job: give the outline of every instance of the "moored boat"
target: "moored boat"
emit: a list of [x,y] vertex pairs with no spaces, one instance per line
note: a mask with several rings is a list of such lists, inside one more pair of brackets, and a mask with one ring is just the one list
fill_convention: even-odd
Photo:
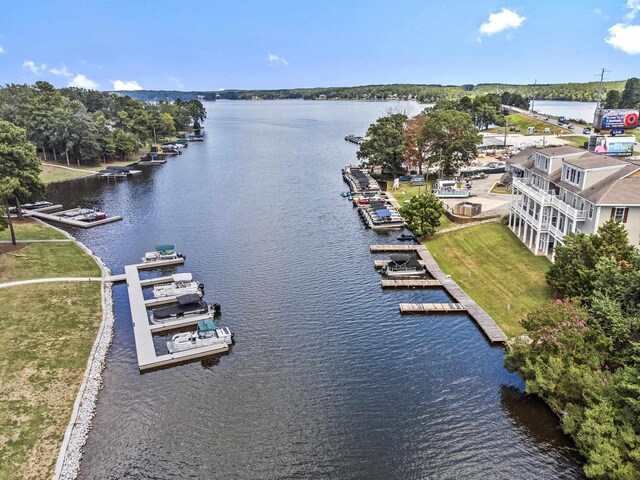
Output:
[[401,235],[397,237],[397,240],[403,241],[407,241],[416,240],[415,236],[411,234],[403,233]]
[[381,268],[381,273],[390,277],[399,277],[420,276],[426,274],[426,268],[420,264],[418,260],[408,255],[402,254],[390,254],[390,260],[388,264]]
[[158,308],[152,311],[149,317],[152,324],[163,324],[180,319],[186,319],[190,317],[201,316],[212,319],[216,313],[220,311],[220,304],[209,304],[201,299],[200,294],[189,294],[176,297],[177,303],[166,307]]
[[204,291],[204,285],[193,280],[191,273],[179,273],[171,276],[173,280],[171,283],[158,285],[154,286],[153,291],[154,298],[159,298],[173,296],[178,296],[191,294],[195,294],[202,298]]
[[230,346],[233,342],[233,336],[228,327],[218,328],[212,320],[203,320],[198,322],[196,331],[175,334],[170,341],[166,342],[169,353],[173,353],[202,347],[211,346],[216,344]]
[[145,263],[164,260],[171,260],[179,258],[187,259],[185,256],[175,251],[175,246],[172,244],[162,244],[155,247],[156,250],[152,252],[146,252],[141,261]]

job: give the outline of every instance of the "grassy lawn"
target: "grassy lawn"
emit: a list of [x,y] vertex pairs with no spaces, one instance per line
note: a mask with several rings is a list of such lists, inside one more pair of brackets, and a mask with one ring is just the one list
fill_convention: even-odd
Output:
[[83,375],[89,353],[101,320],[100,284],[95,283],[61,283],[28,285],[0,289],[0,459],[0,479],[34,478],[51,478],[60,446]]
[[588,141],[587,137],[582,136],[578,135],[567,135],[569,136],[564,136],[560,137],[561,139],[566,141],[572,146],[579,148],[585,148],[584,145]]
[[[411,184],[402,182],[400,185],[400,189],[390,192],[393,197],[402,205],[405,200],[409,200],[420,193],[431,192],[431,182],[425,186],[412,186]],[[442,215],[440,219],[440,225],[436,230],[441,230],[452,226],[453,224],[446,216]]]
[[[545,128],[550,128],[551,134],[556,134],[569,133],[570,130],[561,128],[555,125],[545,122],[540,119],[536,119],[522,114],[517,113],[515,114],[507,115],[506,117],[509,126],[513,126],[520,129],[520,132],[507,132],[510,133],[516,133],[524,135],[528,135],[527,130],[528,127],[534,127],[536,131],[535,135],[541,135]],[[505,127],[496,127],[490,129],[484,130],[485,133],[497,133],[498,129],[504,132]]]
[[[506,226],[499,223],[489,223],[433,236],[425,243],[443,271],[451,276],[500,326],[508,336],[522,334],[524,330],[518,321],[534,308],[552,298],[552,290],[546,283],[544,275],[551,263],[544,257],[535,257]],[[512,307],[507,311],[507,303]]]
[[490,193],[501,194],[511,195],[512,191],[510,186],[507,186],[496,183],[491,190]]
[[70,242],[59,243],[38,243],[28,244],[20,248],[0,254],[0,282],[6,282],[29,279],[56,277],[101,277],[101,272],[91,256],[87,255],[77,244]]
[[[58,239],[63,239],[67,238],[63,234],[52,228],[45,226],[30,219],[25,219],[19,222],[17,219],[13,219],[14,231],[15,231],[17,240],[35,240]],[[0,231],[0,240],[11,240],[9,228]]]
[[[97,172],[104,169],[108,166],[128,166],[135,162],[135,160],[127,160],[125,161],[117,161],[105,163],[102,163],[96,166],[83,166],[71,165],[67,168],[60,168],[55,166],[45,165],[41,165],[41,172],[40,177],[45,183],[49,183],[78,178],[91,175],[88,171]],[[59,163],[60,167],[67,167],[67,164]],[[51,161],[46,163],[54,164],[55,162]]]
[[[0,459],[0,479],[51,478],[58,453],[97,330],[102,319],[100,283],[76,282],[23,285],[0,289]],[[0,246],[0,282],[31,278],[81,276],[101,276],[100,270],[91,257],[72,242],[28,244],[17,248],[4,244]],[[54,229],[29,220],[16,223],[17,236],[22,239],[56,239],[65,237]],[[2,231],[2,237],[8,237],[8,231]]]

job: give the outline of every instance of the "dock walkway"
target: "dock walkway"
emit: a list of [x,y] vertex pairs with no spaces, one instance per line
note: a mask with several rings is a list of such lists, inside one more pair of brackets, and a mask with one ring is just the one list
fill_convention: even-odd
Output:
[[[492,318],[473,300],[458,286],[456,282],[443,272],[437,264],[433,257],[425,246],[412,244],[414,245],[371,245],[369,250],[373,253],[415,252],[424,263],[429,274],[436,280],[440,282],[442,286],[463,308],[459,309],[467,312],[476,322],[492,343],[502,343],[506,342],[508,338]],[[403,305],[409,304],[401,304],[401,313]]]
[[392,279],[381,279],[381,288],[426,288],[443,287],[440,281],[433,279],[404,279],[400,280]]
[[400,303],[400,313],[432,313],[455,312],[465,311],[467,310],[461,303]]
[[[147,311],[147,305],[143,296],[142,283],[139,277],[139,268],[158,268],[158,262],[150,262],[150,264],[142,264],[125,266],[125,275],[127,284],[138,364],[141,372],[161,367],[228,351],[229,347],[225,344],[212,345],[164,355],[156,355],[152,333],[178,328],[192,323],[179,323],[168,324],[153,328],[149,321]],[[168,277],[161,277],[165,282]]]

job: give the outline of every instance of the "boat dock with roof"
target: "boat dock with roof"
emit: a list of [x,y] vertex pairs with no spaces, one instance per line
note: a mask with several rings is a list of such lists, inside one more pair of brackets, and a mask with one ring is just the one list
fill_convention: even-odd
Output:
[[[385,253],[400,252],[405,253],[414,252],[424,264],[428,273],[436,281],[454,298],[455,302],[444,304],[400,304],[400,313],[428,313],[451,312],[467,312],[475,321],[492,343],[504,343],[508,338],[493,319],[474,301],[447,275],[441,270],[428,250],[424,245],[370,245],[370,253]],[[409,282],[413,280],[395,280],[395,282]],[[385,262],[376,260],[376,267],[379,263]],[[391,280],[383,280],[384,283]],[[425,282],[428,280],[419,280]]]

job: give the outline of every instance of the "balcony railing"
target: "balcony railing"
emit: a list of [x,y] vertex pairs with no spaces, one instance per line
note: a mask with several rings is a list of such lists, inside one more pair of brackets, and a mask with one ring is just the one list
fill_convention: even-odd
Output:
[[514,187],[521,191],[543,206],[551,206],[575,221],[582,221],[586,220],[586,210],[577,210],[561,200],[557,195],[550,194],[530,185],[532,181],[529,179],[513,179],[513,183]]

